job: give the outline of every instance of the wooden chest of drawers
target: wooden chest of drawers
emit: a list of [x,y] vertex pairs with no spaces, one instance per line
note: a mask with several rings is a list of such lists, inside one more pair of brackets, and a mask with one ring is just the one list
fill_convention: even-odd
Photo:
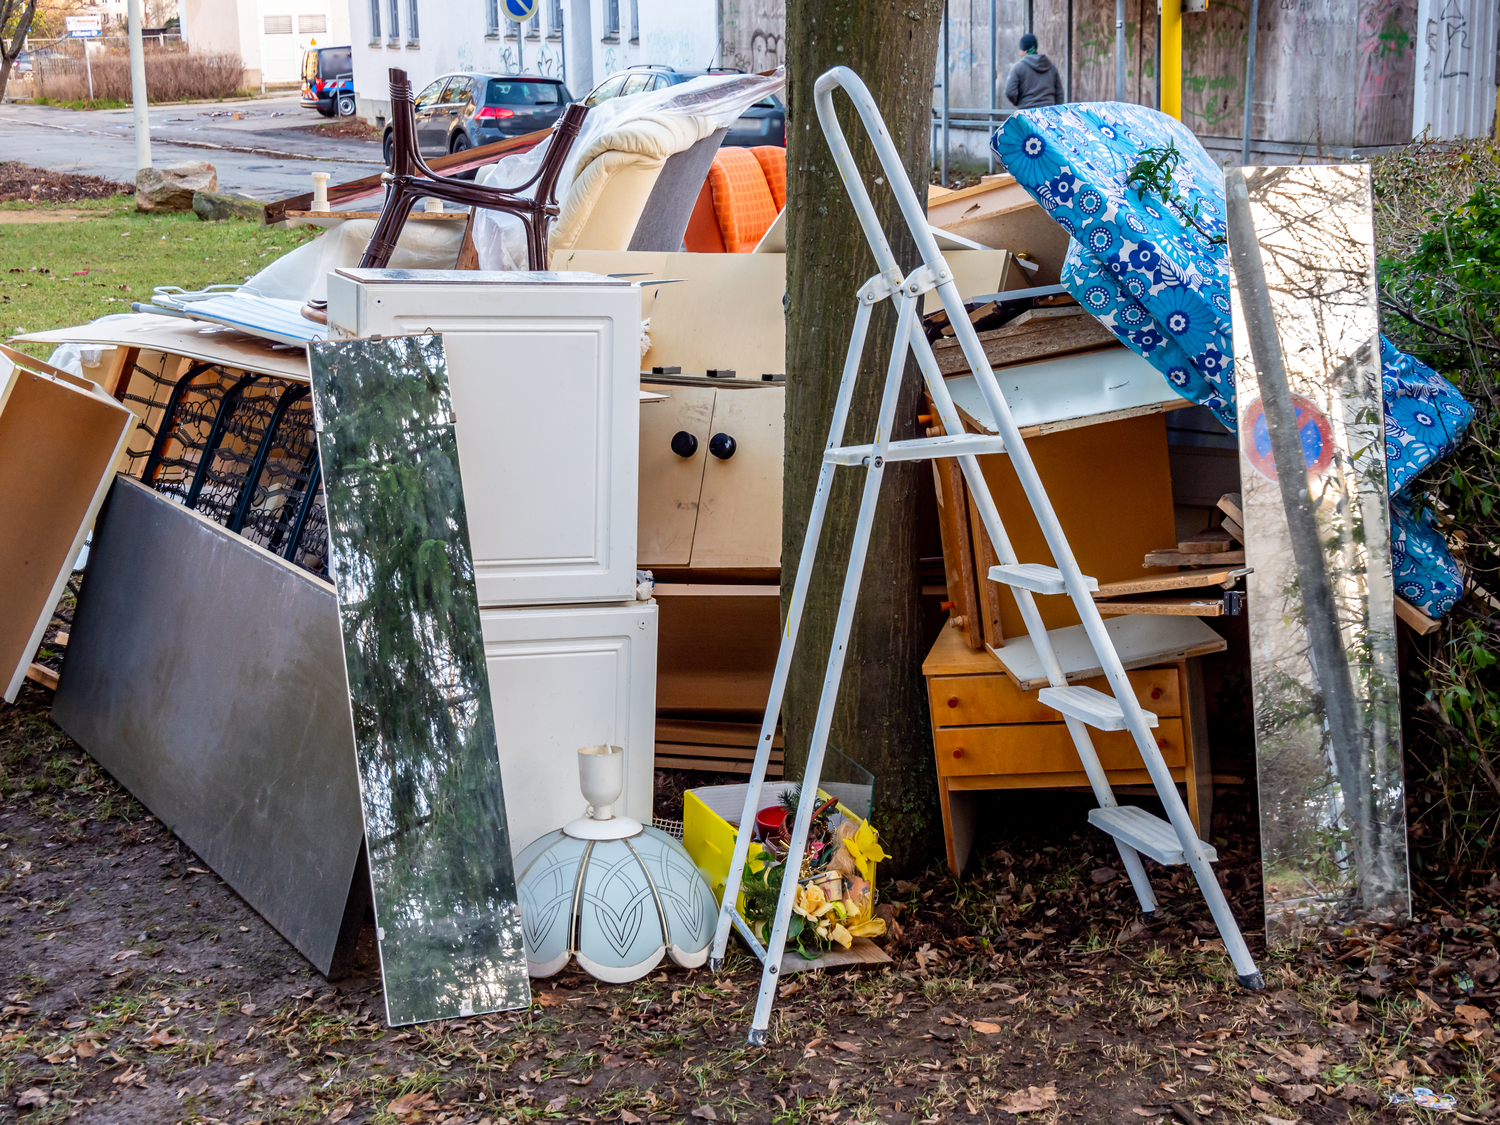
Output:
[[[1019,689],[990,652],[970,650],[959,629],[945,627],[923,665],[928,687],[939,788],[950,870],[960,875],[971,851],[979,791],[1002,789],[1079,787],[1089,783],[1061,715],[1038,701],[1038,692]],[[1141,706],[1159,717],[1154,733],[1174,781],[1185,786],[1188,811],[1201,836],[1206,830],[1211,794],[1203,701],[1196,660],[1188,659],[1127,672]],[[1129,732],[1089,732],[1112,787],[1151,784]],[[1103,677],[1082,683],[1108,693]]]

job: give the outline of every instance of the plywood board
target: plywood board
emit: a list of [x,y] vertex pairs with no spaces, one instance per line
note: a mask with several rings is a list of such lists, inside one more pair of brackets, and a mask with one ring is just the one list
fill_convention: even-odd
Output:
[[[1194,616],[1129,616],[1105,621],[1104,625],[1125,668],[1137,668],[1225,650],[1228,642]],[[1074,683],[1100,675],[1104,672],[1080,624],[1066,628],[1049,631],[1049,637],[1068,682]],[[1024,690],[1048,686],[1047,677],[1030,637],[1022,636],[1011,641],[994,653],[1010,677]]]
[[1182,615],[1204,617],[1224,616],[1225,611],[1223,598],[1212,598],[1185,596],[1173,597],[1157,595],[1143,595],[1133,599],[1115,599],[1095,601],[1100,613],[1104,617],[1138,614]]
[[179,317],[143,313],[129,315],[117,320],[20,335],[14,340],[53,343],[96,343],[158,351],[224,365],[229,368],[273,375],[303,383],[308,380],[305,352],[301,349],[242,334],[223,326],[190,321]]
[[1151,577],[1102,584],[1093,595],[1096,600],[1175,590],[1205,588],[1213,586],[1231,587],[1245,571],[1241,569],[1220,568],[1155,575]]
[[[978,333],[978,338],[992,368],[1037,361],[1057,355],[1122,347],[1115,335],[1096,318],[1077,305],[1032,309],[1003,326]],[[932,344],[940,371],[946,376],[970,372],[970,365],[956,337],[945,337]]]
[[[1008,366],[995,372],[997,383],[1023,436],[1032,428],[1073,419],[1092,419],[1115,412],[1129,412],[1132,416],[1143,408],[1150,413],[1186,404],[1157,369],[1123,346]],[[965,421],[980,432],[995,433],[992,416],[974,375],[962,375],[947,379],[948,390]]]
[[[705,457],[700,505],[692,544],[691,565],[695,568],[777,567],[781,561],[782,484],[785,384],[766,384],[756,387],[715,392],[713,419],[701,447]],[[723,434],[734,439],[733,455],[721,460],[708,449],[714,436]]]
[[[1084,573],[1104,584],[1143,577],[1139,560],[1157,544],[1176,540],[1164,418],[1158,415],[1136,418],[1029,439],[1027,445],[1063,530]],[[978,459],[1019,560],[1055,565],[1008,457],[994,454]],[[1039,596],[1037,603],[1048,629],[1072,625],[1079,621],[1069,598]],[[1006,638],[1024,637],[1026,631],[1010,590],[986,583],[999,592],[1001,627]]]
[[0,673],[5,701],[14,703],[88,529],[104,499],[135,418],[93,383],[68,375],[53,375],[0,360],[10,370],[0,387],[0,589]]
[[[708,388],[654,385],[649,386],[668,395],[664,401],[640,412],[639,483],[637,550],[639,567],[687,567],[691,557],[709,441],[715,391]],[[678,433],[688,433],[696,442],[696,449],[686,458],[675,452],[671,444]]]
[[768,583],[766,595],[726,596],[704,593],[672,593],[685,588],[657,584],[656,595],[659,617],[657,707],[659,716],[686,715],[749,719],[764,712],[777,657],[781,632],[779,587]]

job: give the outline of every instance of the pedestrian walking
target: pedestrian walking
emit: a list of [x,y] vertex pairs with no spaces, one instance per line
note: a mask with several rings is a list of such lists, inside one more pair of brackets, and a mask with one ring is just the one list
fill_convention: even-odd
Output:
[[1063,100],[1063,85],[1060,73],[1047,56],[1038,53],[1038,41],[1035,35],[1028,32],[1022,36],[1019,42],[1022,58],[1012,69],[1005,87],[1005,94],[1012,104],[1020,109],[1061,104]]

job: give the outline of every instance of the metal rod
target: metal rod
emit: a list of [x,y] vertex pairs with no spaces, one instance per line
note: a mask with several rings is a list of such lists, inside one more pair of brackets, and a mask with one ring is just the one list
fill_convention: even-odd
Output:
[[1251,161],[1250,150],[1253,118],[1257,25],[1258,21],[1258,0],[1249,0],[1246,69],[1244,92],[1244,107],[1241,152],[1241,165],[1249,165]]
[[1125,0],[1116,0],[1116,78],[1115,101],[1125,101],[1126,55],[1125,6]]
[[1024,17],[1024,32],[1029,33],[1034,33],[1034,0],[1025,0]]
[[1065,9],[1066,25],[1064,47],[1064,101],[1072,102],[1073,49],[1074,27],[1073,0],[1066,0]]
[[127,17],[129,41],[129,57],[133,104],[137,174],[152,167],[146,82],[142,36],[142,0],[127,0]]
[[[989,70],[988,74],[989,92],[988,101],[991,126],[998,107],[998,45],[997,0],[989,0]],[[986,149],[988,153],[988,171],[993,174],[996,167],[996,158],[993,150],[987,142]]]
[[940,184],[946,188],[949,180],[948,173],[950,135],[949,124],[951,63],[950,48],[950,28],[949,5],[945,0],[943,13],[942,34],[943,75],[942,92],[942,144]]
[[1160,0],[1160,31],[1158,39],[1161,62],[1158,68],[1161,86],[1160,111],[1181,121],[1182,113],[1182,23],[1181,0]]
[[241,532],[252,506],[257,485],[271,450],[279,436],[278,431],[287,409],[306,396],[309,389],[305,384],[288,389],[281,395],[256,451],[231,517],[226,526],[228,530],[237,534]]

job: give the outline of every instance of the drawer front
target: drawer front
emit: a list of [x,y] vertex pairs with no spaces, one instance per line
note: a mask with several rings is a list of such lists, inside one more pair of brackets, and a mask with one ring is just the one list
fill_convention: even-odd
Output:
[[[1003,673],[992,674],[930,677],[928,681],[932,723],[935,728],[1006,723],[1059,722],[1059,713],[1039,702],[1037,690],[1023,692]],[[1177,667],[1130,670],[1127,675],[1143,708],[1161,717],[1182,715]],[[1105,678],[1100,677],[1082,682],[1107,694],[1112,694]]]
[[[940,776],[966,776],[1074,772],[1082,770],[1082,763],[1063,722],[1016,724],[937,730],[934,735],[937,769]],[[1099,760],[1106,770],[1143,768],[1144,763],[1128,731],[1107,732],[1089,731]],[[1153,731],[1168,767],[1183,767],[1186,759],[1181,719],[1163,719]]]

